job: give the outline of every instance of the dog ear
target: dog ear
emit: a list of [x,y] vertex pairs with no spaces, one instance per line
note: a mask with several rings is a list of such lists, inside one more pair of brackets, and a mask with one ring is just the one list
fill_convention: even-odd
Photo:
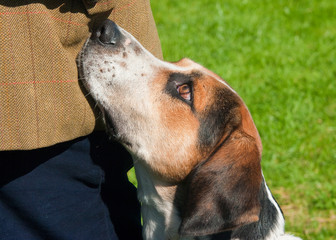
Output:
[[[260,162],[261,158],[261,144],[259,136],[247,108],[244,107],[241,112],[241,123],[239,127],[230,133],[212,155],[205,161],[200,164],[190,173],[185,182],[186,194],[182,214],[182,222],[179,230],[181,235],[192,236],[203,236],[232,230],[241,226],[258,221],[260,210],[259,192],[261,187],[262,177]],[[244,120],[245,117],[250,118]]]

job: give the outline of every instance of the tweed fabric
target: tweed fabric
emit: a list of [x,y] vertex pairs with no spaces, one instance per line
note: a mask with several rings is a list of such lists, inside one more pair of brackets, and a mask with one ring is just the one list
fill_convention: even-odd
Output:
[[108,17],[130,32],[150,51],[158,57],[162,58],[161,48],[150,6],[149,0],[99,0],[96,4],[91,0],[73,0],[65,1],[43,0],[32,1],[18,0],[0,0],[0,150],[25,150],[39,148],[70,140],[89,134],[94,130],[96,123],[95,113],[81,88],[76,63],[76,58],[92,27]]

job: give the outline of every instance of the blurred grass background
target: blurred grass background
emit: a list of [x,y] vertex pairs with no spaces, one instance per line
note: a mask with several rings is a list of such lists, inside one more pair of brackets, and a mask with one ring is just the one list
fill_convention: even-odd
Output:
[[[161,40],[165,61],[175,61],[185,57],[191,58],[220,75],[241,95],[250,110],[261,136],[264,149],[262,163],[264,175],[269,186],[283,210],[286,218],[286,230],[308,240],[323,240],[336,239],[336,64],[336,0],[330,0],[228,0],[224,1],[216,0],[152,0],[151,4]],[[135,183],[134,172],[130,172],[130,179]]]

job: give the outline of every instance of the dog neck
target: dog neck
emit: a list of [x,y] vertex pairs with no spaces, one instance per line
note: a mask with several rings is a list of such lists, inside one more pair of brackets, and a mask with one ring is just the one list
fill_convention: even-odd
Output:
[[[178,240],[183,239],[179,236],[178,231],[181,221],[178,210],[174,204],[174,199],[177,185],[169,185],[154,178],[152,178],[151,174],[145,166],[141,162],[143,161],[134,159],[134,164],[138,185],[138,198],[141,203],[141,210],[143,221],[143,238],[147,240],[151,239],[154,240]],[[184,238],[188,240],[193,238]]]
[[[143,165],[141,160],[134,159],[134,165],[138,183],[138,197],[142,205],[141,209],[143,220],[143,237],[147,240],[191,240],[197,238],[189,237],[181,237],[178,232],[181,221],[179,208],[176,204],[176,200],[178,185],[170,185],[152,177],[147,168]],[[211,239],[233,239],[237,240],[242,239],[288,239],[280,237],[284,235],[284,219],[280,208],[274,199],[268,187],[263,179],[259,195],[261,206],[261,210],[258,221],[228,232],[217,234],[211,237]],[[209,239],[208,237],[199,237],[196,239]]]

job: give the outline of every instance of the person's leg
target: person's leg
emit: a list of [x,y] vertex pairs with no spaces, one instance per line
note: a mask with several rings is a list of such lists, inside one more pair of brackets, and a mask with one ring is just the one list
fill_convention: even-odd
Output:
[[105,132],[98,132],[90,136],[91,147],[91,154],[96,164],[98,164],[105,171],[105,180],[102,186],[101,194],[103,199],[109,210],[111,218],[117,234],[120,240],[126,239],[124,240],[142,240],[141,215],[140,210],[141,206],[137,198],[136,188],[128,181],[127,174],[128,171],[133,165],[131,156],[118,142],[110,141]]
[[[101,166],[104,161],[96,159],[99,152],[97,144],[90,142],[87,137],[77,140],[38,150],[28,151],[18,151],[0,152],[0,239],[23,239],[27,240],[34,239],[66,239],[73,240],[118,239],[110,219],[109,212],[101,197],[101,189],[106,188],[109,184],[102,186],[104,179],[104,173]],[[111,182],[112,187],[108,187],[109,197],[103,197],[108,204],[111,213],[116,214],[111,209],[116,208],[120,193],[128,190],[115,188]],[[111,177],[111,181],[121,181],[120,186],[128,187],[125,178]],[[120,160],[117,153],[113,153],[111,160],[116,162]],[[118,173],[119,164],[110,166]],[[135,189],[131,188],[132,196]],[[125,212],[125,216],[132,212]],[[106,179],[110,178],[107,172]],[[114,216],[117,222],[118,217]],[[92,160],[91,155],[96,162]],[[133,231],[130,227],[129,231]]]

